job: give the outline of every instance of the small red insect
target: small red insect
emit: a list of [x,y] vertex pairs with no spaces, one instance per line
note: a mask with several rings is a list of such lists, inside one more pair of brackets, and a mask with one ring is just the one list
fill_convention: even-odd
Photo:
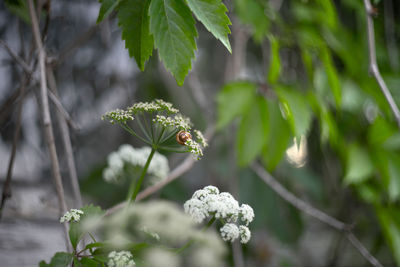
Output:
[[179,144],[184,145],[187,140],[192,139],[192,135],[189,132],[181,130],[182,131],[179,131],[176,135],[176,140]]

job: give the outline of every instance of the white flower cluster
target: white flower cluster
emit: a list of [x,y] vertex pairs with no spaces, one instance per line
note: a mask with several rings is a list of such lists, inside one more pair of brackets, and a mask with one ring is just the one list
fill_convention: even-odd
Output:
[[194,132],[196,135],[196,137],[198,141],[201,145],[203,147],[207,147],[208,145],[207,141],[204,137],[202,133],[198,130],[194,130]]
[[128,112],[135,114],[141,111],[144,112],[151,112],[149,113],[156,112],[164,111],[170,114],[175,114],[179,112],[179,110],[173,107],[174,106],[170,103],[160,99],[157,99],[151,102],[142,102],[136,103],[132,106],[128,108]]
[[203,156],[203,152],[201,146],[195,141],[191,139],[190,139],[186,141],[185,144],[188,148],[191,153],[197,157],[197,159],[199,159]]
[[119,123],[124,123],[127,121],[133,120],[134,119],[132,115],[128,112],[124,110],[119,109],[115,109],[106,113],[102,116],[102,120],[109,120],[112,124]]
[[[247,226],[254,218],[254,211],[249,205],[245,204],[239,205],[239,204],[230,193],[224,192],[220,193],[218,188],[214,186],[207,186],[202,189],[194,192],[192,198],[185,202],[184,207],[185,212],[191,216],[195,222],[202,223],[207,217],[212,216],[222,221],[224,225],[220,230],[221,235],[223,240],[232,242],[236,239],[240,237],[241,243],[247,243],[250,239],[251,233]],[[235,223],[240,223],[241,221],[245,224],[238,227]]]
[[[130,144],[125,144],[120,146],[119,150],[114,152],[110,153],[107,160],[108,166],[104,169],[103,174],[103,178],[108,182],[117,183],[121,182],[121,178],[122,178],[125,171],[124,167],[127,163],[133,166],[145,167],[144,166],[151,151],[151,147],[133,148]],[[156,151],[151,161],[147,171],[152,177],[157,178],[153,182],[166,178],[169,172],[168,161],[166,157]]]
[[80,218],[80,216],[84,214],[85,213],[81,210],[77,209],[70,209],[70,211],[67,211],[60,219],[60,223],[69,222],[73,221],[74,222],[79,222]]
[[127,251],[123,251],[115,252],[117,251],[113,251],[108,254],[108,260],[107,265],[110,267],[132,267],[136,266],[132,256],[131,252]]
[[181,130],[187,131],[191,129],[191,125],[190,119],[179,114],[178,114],[173,117],[168,117],[161,115],[157,115],[153,120],[154,123],[158,123],[162,125],[164,127],[173,127],[178,129]]

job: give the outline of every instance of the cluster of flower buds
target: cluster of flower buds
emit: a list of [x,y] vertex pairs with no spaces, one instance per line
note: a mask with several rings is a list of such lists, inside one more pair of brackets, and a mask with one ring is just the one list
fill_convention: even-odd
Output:
[[107,266],[112,267],[134,267],[136,266],[132,256],[131,252],[127,251],[123,251],[115,252],[117,251],[113,251],[108,254],[108,259]]
[[84,214],[85,213],[81,210],[79,209],[70,209],[70,211],[67,211],[60,219],[60,223],[69,222],[79,222],[80,218],[80,216]]
[[[113,124],[118,123],[126,130],[151,146],[167,150],[172,147],[178,147],[178,152],[190,152],[199,160],[203,155],[202,148],[207,147],[207,142],[203,135],[200,131],[193,129],[195,136],[193,139],[191,134],[192,126],[190,119],[180,114],[179,110],[174,108],[172,104],[159,99],[149,102],[142,102],[136,103],[125,110],[118,109],[108,112],[102,116],[102,120],[108,120]],[[133,121],[135,118],[139,131],[135,130],[128,125],[128,121]],[[179,140],[180,136],[187,136],[185,140]],[[171,142],[175,137],[177,142]],[[139,133],[142,132],[144,136]],[[181,135],[183,131],[185,134]]]
[[[251,232],[247,226],[254,218],[254,211],[249,205],[245,204],[239,205],[238,201],[229,193],[225,192],[220,192],[218,188],[214,186],[207,186],[202,189],[194,192],[192,198],[185,202],[184,207],[185,212],[191,216],[195,222],[202,223],[207,217],[214,217],[222,222],[223,226],[220,230],[221,236],[224,241],[231,241],[231,242],[240,237],[241,243],[247,243],[251,237]],[[241,222],[245,225],[240,225]]]

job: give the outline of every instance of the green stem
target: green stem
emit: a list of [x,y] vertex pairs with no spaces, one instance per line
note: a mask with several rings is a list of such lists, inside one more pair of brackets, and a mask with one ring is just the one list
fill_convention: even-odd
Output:
[[[185,245],[180,248],[176,250],[177,255],[178,254],[180,253],[192,245],[195,241],[196,240],[192,239],[188,241]],[[202,230],[203,232],[209,228],[214,222],[216,219],[214,215],[211,220],[204,226]]]
[[178,132],[179,131],[172,131],[172,132],[161,140],[160,143],[162,143],[168,140],[172,137],[176,135]]
[[186,153],[191,151],[189,150],[184,150],[172,149],[168,147],[164,146],[158,146],[158,149],[170,152],[177,153]]
[[136,119],[140,128],[145,135],[149,142],[151,142],[152,138],[149,135],[142,123],[138,115],[136,118]]
[[127,125],[122,123],[123,124],[120,124],[122,128],[129,132],[130,133],[144,142],[150,145],[153,145],[146,140],[146,139],[139,135],[135,132]]
[[143,168],[141,175],[137,181],[133,180],[131,182],[127,198],[127,206],[128,206],[133,202],[134,202],[139,191],[142,183],[147,172],[148,168],[156,150],[154,147],[153,147],[148,157],[144,167]]

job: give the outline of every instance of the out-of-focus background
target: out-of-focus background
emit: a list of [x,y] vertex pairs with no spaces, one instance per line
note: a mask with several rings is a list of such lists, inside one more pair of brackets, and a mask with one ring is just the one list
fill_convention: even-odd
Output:
[[[219,128],[209,141],[204,157],[180,177],[157,192],[149,199],[166,199],[181,205],[198,189],[210,184],[232,193],[240,202],[252,205],[256,214],[255,221],[250,225],[252,240],[244,246],[226,244],[227,252],[223,261],[229,266],[368,266],[368,262],[351,244],[345,234],[296,209],[281,198],[250,169],[251,162],[258,161],[290,192],[341,221],[353,226],[353,232],[370,252],[385,266],[400,265],[400,153],[399,130],[390,109],[375,80],[369,74],[369,59],[365,8],[362,1],[340,0],[271,0],[267,1],[251,0],[225,1],[232,22],[230,39],[232,54],[199,23],[196,57],[183,86],[179,88],[171,74],[166,71],[155,50],[142,73],[125,48],[115,14],[96,25],[100,4],[93,0],[52,0],[49,22],[45,11],[41,18],[41,29],[48,26],[45,42],[46,51],[53,67],[61,103],[71,118],[70,135],[83,202],[97,204],[106,210],[125,199],[125,187],[107,184],[101,174],[107,163],[107,156],[125,143],[139,148],[145,145],[118,127],[101,120],[101,115],[112,109],[130,106],[135,102],[160,98],[171,102],[193,121],[198,129],[206,131],[229,112],[239,115],[230,123]],[[23,70],[2,44],[0,53],[0,190],[4,188],[14,136],[18,123],[18,106],[22,100],[21,132],[17,144],[11,184],[12,196],[5,202],[0,223],[0,267],[36,266],[40,260],[49,260],[55,252],[65,250],[49,156],[45,142],[40,112],[38,82],[31,81],[22,99],[18,92],[23,82]],[[388,86],[397,102],[400,95],[400,3],[393,0],[373,0],[377,58],[379,67]],[[32,45],[32,33],[25,1],[1,1],[0,6],[0,40],[23,59],[38,56]],[[268,99],[270,113],[278,106],[278,116],[267,115],[269,122],[264,135],[252,134],[260,129],[260,121],[238,111],[239,99],[220,110],[218,106],[224,101],[223,86],[237,80],[246,81],[256,88],[257,95]],[[50,101],[56,144],[67,202],[70,208],[76,207],[68,174],[68,165],[56,117],[57,107]],[[187,155],[168,154],[170,170],[182,163]]]

